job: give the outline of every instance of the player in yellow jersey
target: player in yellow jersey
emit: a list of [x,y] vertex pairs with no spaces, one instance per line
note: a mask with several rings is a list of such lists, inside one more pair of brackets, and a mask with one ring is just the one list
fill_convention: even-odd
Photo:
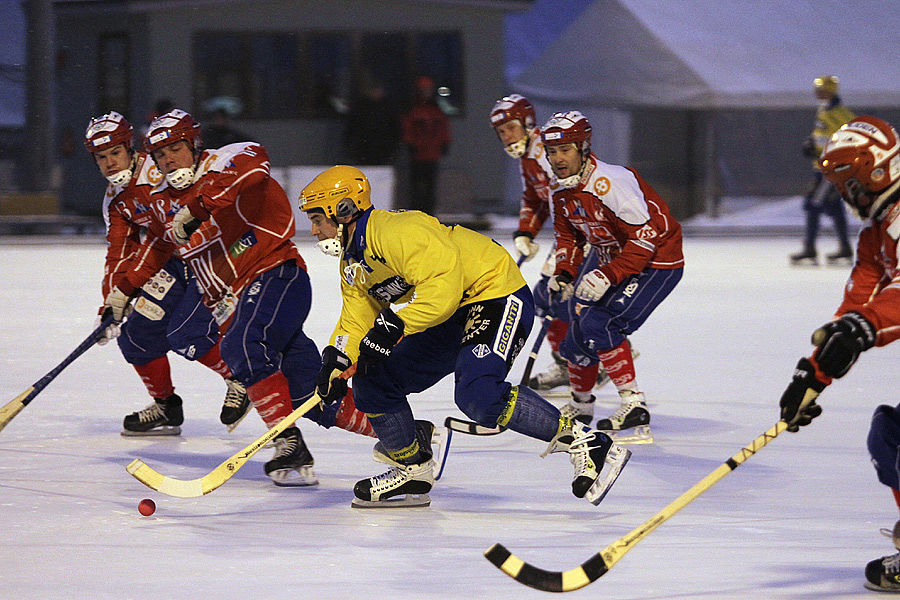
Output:
[[[312,223],[311,231],[324,253],[341,258],[342,310],[328,347],[323,351],[323,367],[317,383],[319,393],[327,402],[342,396],[346,380],[337,377],[357,361],[353,385],[357,407],[366,413],[380,441],[375,445],[375,458],[391,466],[386,473],[360,481],[354,486],[355,505],[380,506],[397,504],[424,505],[434,483],[430,440],[419,439],[407,394],[422,392],[454,372],[456,405],[470,418],[486,427],[500,426],[549,443],[546,453],[567,451],[575,467],[573,494],[599,504],[630,457],[630,452],[614,444],[607,435],[560,415],[559,410],[528,387],[512,385],[504,379],[533,326],[534,298],[509,253],[490,238],[460,226],[446,226],[422,211],[392,212],[376,209],[371,204],[369,182],[361,170],[348,166],[335,166],[318,175],[301,193],[300,206]],[[394,312],[391,306],[406,303]]]

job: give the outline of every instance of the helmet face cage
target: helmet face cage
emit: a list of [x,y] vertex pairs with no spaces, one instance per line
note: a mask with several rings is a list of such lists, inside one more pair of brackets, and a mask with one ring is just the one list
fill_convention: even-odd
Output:
[[145,148],[148,153],[181,140],[187,141],[195,153],[200,151],[202,147],[201,127],[188,112],[176,109],[153,120],[150,125],[145,140]]
[[556,112],[543,127],[541,131],[542,140],[545,146],[553,146],[571,143],[575,144],[585,158],[590,152],[590,145],[592,128],[586,117],[578,111]]
[[855,118],[840,128],[828,142],[820,160],[823,176],[837,188],[846,202],[856,209],[866,218],[876,195],[900,179],[900,138],[894,128],[886,122],[874,117],[865,116]]
[[349,166],[340,165],[331,168],[321,173],[309,184],[302,190],[299,200],[299,206],[301,211],[321,210],[328,217],[335,221],[349,222],[353,220],[364,211],[372,207],[371,198],[371,189],[368,179],[359,169]]
[[113,111],[98,117],[92,118],[89,123],[84,136],[84,146],[91,154],[122,144],[131,152],[133,144],[133,127],[120,113]]
[[536,114],[533,106],[527,98],[518,94],[513,94],[497,101],[492,110],[490,116],[490,125],[494,127],[513,120],[518,120],[526,130],[536,127]]
[[825,75],[814,79],[813,84],[815,91],[822,91],[831,94],[836,94],[838,90],[838,85],[839,81],[838,77],[831,75]]

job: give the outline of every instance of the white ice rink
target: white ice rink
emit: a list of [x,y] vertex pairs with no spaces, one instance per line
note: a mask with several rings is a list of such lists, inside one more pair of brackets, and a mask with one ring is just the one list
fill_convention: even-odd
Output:
[[[219,376],[171,354],[177,392],[184,398],[185,424],[179,438],[134,439],[119,436],[123,416],[149,403],[145,390],[114,344],[91,349],[68,368],[0,433],[0,599],[362,599],[385,600],[545,598],[547,594],[520,585],[489,564],[481,554],[497,541],[528,562],[553,571],[573,568],[656,513],[777,421],[778,400],[799,357],[809,352],[809,334],[831,316],[839,301],[848,268],[791,269],[786,256],[800,247],[796,238],[686,239],[687,266],[682,283],[632,339],[641,354],[635,365],[653,414],[655,444],[632,446],[633,458],[604,502],[596,507],[570,494],[571,466],[564,454],[538,458],[545,445],[510,432],[484,439],[455,434],[446,469],[427,509],[373,511],[350,508],[354,481],[384,471],[371,457],[372,440],[300,420],[321,484],[314,488],[277,488],[262,472],[272,450],[264,449],[220,489],[197,499],[177,499],[151,491],[124,471],[137,456],[162,473],[184,479],[198,478],[265,432],[255,413],[229,435],[217,419],[225,389]],[[897,404],[899,344],[866,353],[850,374],[822,394],[823,416],[797,434],[785,433],[638,544],[603,577],[569,597],[615,599],[787,599],[876,598],[863,587],[865,563],[895,550],[877,530],[893,526],[899,515],[889,490],[877,482],[864,445],[871,413],[879,403]],[[93,328],[105,247],[101,242],[52,244],[28,239],[0,244],[0,404],[5,404],[56,366]],[[336,263],[313,249],[304,224],[300,244],[314,283],[314,307],[306,331],[323,346],[339,311]],[[411,401],[416,415],[440,423],[448,415],[462,416],[453,406],[450,378]],[[618,400],[610,387],[599,390],[599,412],[612,412]],[[156,500],[157,514],[143,518],[136,508],[142,497]],[[523,267],[530,282],[536,280],[539,265],[534,261]],[[526,362],[523,355],[510,376],[517,383]],[[544,347],[537,367],[547,367],[550,352]],[[831,251],[832,240],[823,240],[821,251]]]

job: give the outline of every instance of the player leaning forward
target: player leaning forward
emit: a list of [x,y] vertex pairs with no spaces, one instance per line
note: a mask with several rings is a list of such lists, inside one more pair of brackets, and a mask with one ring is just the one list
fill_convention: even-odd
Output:
[[[311,286],[304,262],[292,240],[295,223],[289,200],[280,185],[269,175],[269,161],[265,147],[255,143],[235,143],[219,149],[203,150],[199,124],[187,113],[177,109],[152,121],[145,145],[165,178],[150,197],[155,210],[174,215],[167,226],[167,235],[179,248],[180,255],[195,275],[206,305],[211,309],[221,331],[221,355],[236,378],[245,385],[249,398],[266,425],[271,428],[292,412],[294,399],[298,404],[312,396],[321,363],[318,349],[302,328],[311,306]],[[276,450],[273,459],[267,462],[264,470],[277,485],[310,485],[318,483],[312,470],[313,458],[294,424],[275,437]],[[349,393],[327,411],[313,410],[305,416],[325,427],[336,426],[365,435],[372,433],[363,416],[354,406]]]
[[[613,415],[596,423],[598,429],[611,432],[618,441],[652,442],[649,427],[650,416],[642,392],[638,390],[632,353],[627,336],[635,332],[675,287],[682,277],[684,264],[681,228],[658,193],[633,170],[599,161],[590,149],[592,126],[579,111],[555,113],[542,129],[542,138],[555,178],[555,188],[552,195],[556,248],[556,268],[547,285],[551,294],[571,299],[570,315],[572,322],[559,350],[568,363],[573,397],[566,414],[583,415],[589,423],[593,415],[594,398],[591,391],[601,363],[616,387],[622,405]],[[589,243],[590,251],[584,256],[584,245]]]
[[[376,458],[392,466],[386,473],[357,482],[354,488],[357,504],[376,504],[402,494],[410,504],[417,501],[411,495],[426,494],[432,489],[434,460],[427,442],[420,445],[407,395],[428,389],[450,373],[455,373],[455,403],[468,417],[487,427],[501,426],[550,443],[545,453],[567,451],[575,467],[573,493],[596,504],[605,496],[631,454],[613,443],[608,436],[570,419],[528,387],[512,385],[504,380],[533,323],[533,296],[508,252],[489,238],[460,226],[446,226],[420,210],[396,213],[372,208],[368,178],[356,167],[335,166],[318,175],[301,193],[300,206],[312,223],[311,231],[326,254],[341,257],[343,307],[329,345],[324,352],[318,392],[325,398],[342,394],[337,376],[358,360],[354,383],[357,406],[366,413],[380,441],[375,448]],[[395,312],[390,305],[409,302]]]

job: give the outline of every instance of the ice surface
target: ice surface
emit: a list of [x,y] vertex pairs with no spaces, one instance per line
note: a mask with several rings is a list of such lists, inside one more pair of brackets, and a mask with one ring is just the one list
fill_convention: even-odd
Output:
[[[112,344],[90,350],[67,369],[0,433],[0,597],[18,599],[265,599],[286,598],[411,600],[445,598],[529,599],[547,596],[510,580],[481,556],[492,543],[501,542],[526,561],[553,571],[571,569],[649,518],[776,422],[778,401],[798,358],[808,352],[810,331],[832,316],[848,272],[847,268],[790,269],[787,258],[799,241],[785,238],[686,239],[687,266],[682,283],[632,339],[641,354],[635,366],[653,414],[654,445],[631,446],[635,455],[604,502],[596,507],[570,494],[571,467],[564,454],[538,458],[545,445],[510,432],[484,439],[455,434],[444,477],[431,493],[431,508],[388,511],[351,509],[353,482],[384,470],[371,459],[371,439],[301,421],[322,484],[315,488],[276,488],[262,472],[272,450],[264,449],[220,489],[196,500],[171,498],[149,490],[126,473],[125,466],[137,456],[168,476],[198,478],[265,432],[261,420],[252,414],[230,435],[217,420],[226,386],[206,368],[171,356],[177,390],[184,399],[186,421],[179,439],[138,439],[119,436],[122,417],[149,402],[138,378]],[[900,345],[868,351],[850,374],[822,394],[823,416],[797,434],[785,433],[642,541],[599,580],[569,597],[632,599],[770,599],[875,598],[862,587],[865,563],[895,550],[877,529],[892,526],[900,515],[888,489],[878,484],[864,444],[870,417],[878,403],[896,404]],[[100,297],[104,244],[48,244],[36,239],[32,245],[0,245],[4,284],[0,290],[0,404],[12,399],[60,362],[91,331]],[[316,290],[307,332],[324,345],[339,310],[336,263],[299,238]],[[442,422],[446,415],[462,416],[453,405],[450,378],[411,400],[416,416]],[[600,412],[612,412],[617,403],[613,389],[599,390]],[[143,497],[156,500],[156,514],[142,518],[137,507]],[[536,281],[539,265],[534,260],[523,267],[529,281]],[[510,377],[517,382],[526,361],[520,357]],[[550,353],[544,347],[537,368],[548,366]]]

